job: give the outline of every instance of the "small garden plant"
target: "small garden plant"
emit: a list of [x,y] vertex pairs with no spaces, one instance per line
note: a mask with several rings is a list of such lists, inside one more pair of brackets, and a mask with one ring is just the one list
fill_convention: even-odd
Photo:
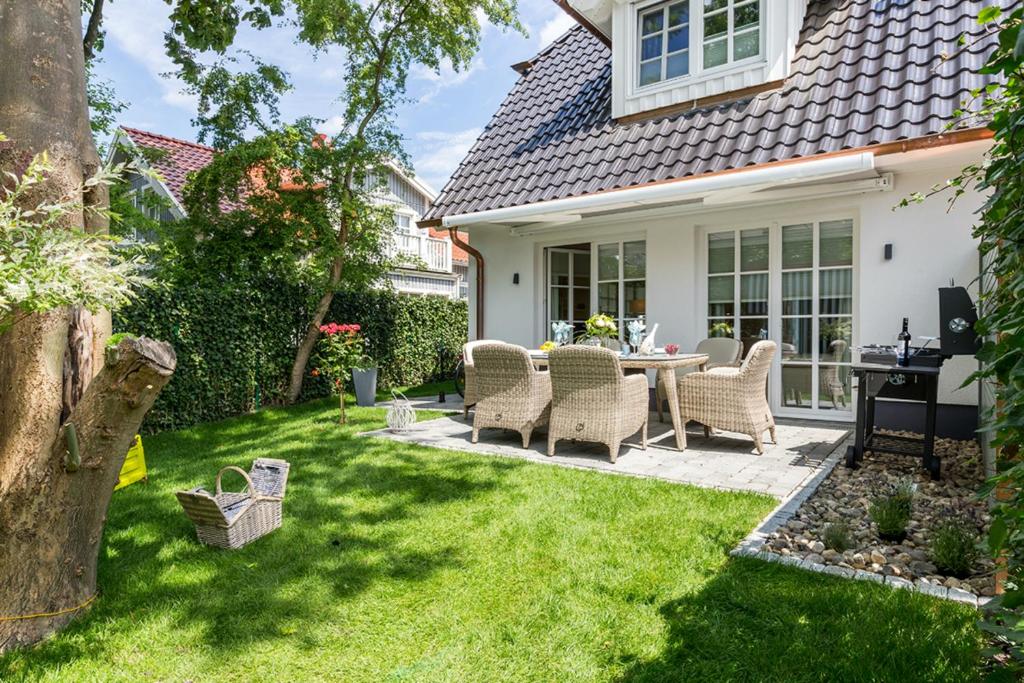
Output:
[[960,516],[944,522],[937,530],[932,542],[931,554],[932,560],[940,572],[962,579],[969,575],[979,555],[977,531],[969,520]]
[[311,372],[314,376],[325,374],[330,380],[339,397],[339,424],[346,424],[345,405],[345,388],[351,377],[351,368],[362,367],[365,357],[366,339],[360,334],[361,328],[359,324],[345,324],[329,323],[321,326],[320,330],[323,336],[320,342],[320,365]]
[[825,525],[822,536],[824,545],[829,549],[833,550],[840,553],[853,547],[854,543],[848,525],[844,522],[839,521]]
[[900,542],[906,537],[906,529],[911,516],[913,500],[917,487],[913,480],[907,479],[893,485],[872,500],[869,513],[877,528],[879,536],[884,540]]

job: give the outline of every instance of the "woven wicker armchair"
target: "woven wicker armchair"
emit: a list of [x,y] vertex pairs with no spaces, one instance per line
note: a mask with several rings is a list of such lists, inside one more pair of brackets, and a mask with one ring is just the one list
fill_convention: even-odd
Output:
[[609,447],[610,462],[615,463],[622,440],[642,429],[642,446],[646,450],[648,417],[648,386],[646,375],[623,376],[617,353],[607,349],[582,346],[565,346],[551,351],[549,355],[549,369],[552,387],[552,405],[548,436],[548,456],[554,455],[556,442],[562,438],[602,443]]
[[680,407],[680,413],[684,423],[689,419],[702,423],[705,428],[705,435],[709,435],[711,427],[750,435],[760,455],[764,452],[762,437],[765,430],[770,432],[771,440],[775,443],[775,423],[768,404],[766,394],[766,382],[771,363],[777,347],[775,341],[763,340],[754,344],[740,368],[721,367],[702,373],[691,373],[680,379],[677,384]]
[[502,343],[495,340],[475,340],[465,344],[463,350],[463,361],[465,377],[464,397],[464,417],[468,419],[469,413],[469,409],[475,405],[477,401],[476,380],[476,371],[473,354],[474,349],[484,344]]
[[485,343],[475,347],[473,351],[476,396],[472,434],[472,442],[477,444],[480,428],[498,428],[518,431],[521,435],[524,448],[528,447],[533,428],[548,423],[551,403],[551,383],[549,375],[536,370],[526,349],[522,347],[503,343]]
[[[738,367],[742,361],[743,344],[739,340],[728,337],[706,338],[697,344],[695,354],[707,355],[709,359],[706,368],[710,369],[718,367]],[[662,382],[658,381],[656,389],[656,408],[658,413],[659,421],[664,422],[663,404],[666,399],[666,392]],[[676,373],[676,381],[697,369],[691,367],[678,369]]]

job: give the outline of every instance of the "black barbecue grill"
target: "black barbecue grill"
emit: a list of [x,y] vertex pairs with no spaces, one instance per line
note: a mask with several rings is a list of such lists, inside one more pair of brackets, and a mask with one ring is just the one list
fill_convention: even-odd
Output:
[[[942,364],[948,358],[958,355],[975,355],[980,341],[974,331],[977,315],[974,305],[964,287],[949,286],[939,289],[940,325],[940,346],[937,350],[926,345],[912,349],[908,366],[897,366],[895,347],[868,346],[860,348],[860,363],[853,366],[852,372],[858,384],[855,444],[849,447],[846,454],[846,466],[855,468],[866,451],[880,452],[919,457],[933,479],[939,479],[941,470],[940,458],[934,454],[935,426],[939,377]],[[875,402],[880,399],[925,403],[925,432],[922,439],[877,433],[875,429]]]

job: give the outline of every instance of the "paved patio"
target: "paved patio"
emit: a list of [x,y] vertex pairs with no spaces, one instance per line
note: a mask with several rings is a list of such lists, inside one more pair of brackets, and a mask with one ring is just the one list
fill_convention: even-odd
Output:
[[684,452],[675,451],[671,425],[659,422],[655,413],[651,415],[647,452],[639,448],[639,435],[630,438],[623,445],[615,465],[609,462],[606,447],[595,444],[560,441],[554,457],[546,457],[546,432],[543,427],[535,432],[529,449],[522,448],[519,433],[488,429],[481,431],[479,443],[471,444],[471,421],[463,418],[458,397],[449,396],[446,405],[430,400],[412,400],[417,409],[458,409],[459,414],[418,423],[403,433],[392,433],[388,429],[368,432],[363,435],[434,447],[488,455],[519,458],[547,464],[592,469],[625,475],[649,477],[713,488],[761,492],[783,499],[791,495],[818,472],[826,458],[842,444],[850,429],[849,425],[811,421],[778,420],[776,444],[765,444],[765,454],[758,456],[749,437],[718,430],[710,439],[704,437],[702,427],[691,422],[687,431],[688,447]]

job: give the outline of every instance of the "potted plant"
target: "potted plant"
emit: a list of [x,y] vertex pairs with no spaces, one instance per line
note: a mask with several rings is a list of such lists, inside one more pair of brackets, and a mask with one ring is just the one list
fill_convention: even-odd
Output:
[[618,330],[614,319],[605,314],[599,313],[595,313],[586,321],[585,326],[586,330],[583,342],[591,345],[611,347],[611,341],[618,338]]
[[374,407],[376,400],[378,367],[372,358],[364,353],[352,367],[352,375],[357,405],[363,407]]
[[320,351],[321,363],[319,368],[314,369],[313,375],[325,374],[332,381],[332,385],[339,398],[340,419],[338,424],[346,424],[345,407],[345,388],[350,378],[351,369],[358,365],[364,356],[365,340],[360,334],[360,326],[356,324],[345,324],[329,323],[319,327],[323,336],[320,343]]

